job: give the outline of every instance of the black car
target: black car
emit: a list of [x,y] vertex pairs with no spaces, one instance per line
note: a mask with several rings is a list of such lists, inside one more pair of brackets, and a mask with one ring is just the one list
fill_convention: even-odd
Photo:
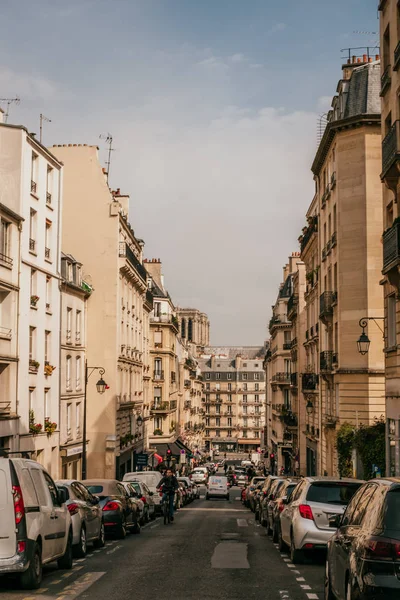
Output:
[[260,520],[261,510],[261,504],[264,499],[268,496],[270,488],[274,480],[275,480],[279,477],[275,476],[269,475],[266,479],[260,491],[255,498],[255,519],[256,521]]
[[120,539],[125,538],[127,530],[135,533],[140,533],[140,526],[138,516],[137,506],[129,497],[127,492],[122,483],[116,480],[96,480],[85,480],[82,482],[89,490],[93,494],[99,497],[103,515],[103,520],[106,533],[113,535]]
[[280,514],[283,510],[290,497],[292,492],[301,479],[297,477],[288,477],[284,479],[283,484],[276,491],[274,499],[270,501],[271,508],[268,526],[268,533],[272,535],[273,542],[278,542],[280,525]]
[[400,598],[400,478],[388,478],[386,479],[374,479],[362,485],[350,501],[343,516],[332,517],[329,525],[338,527],[337,531],[329,541],[325,577],[325,600],[363,600],[379,598],[386,600]]

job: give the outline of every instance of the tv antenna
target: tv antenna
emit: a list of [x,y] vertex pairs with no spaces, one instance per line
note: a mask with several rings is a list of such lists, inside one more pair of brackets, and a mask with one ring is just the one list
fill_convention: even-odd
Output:
[[42,142],[42,136],[43,122],[47,122],[51,123],[51,119],[47,118],[46,116],[41,113],[40,116],[40,133],[39,140],[41,144]]
[[319,116],[318,120],[317,129],[317,143],[320,144],[328,122],[328,113],[324,113]]
[[5,103],[7,104],[7,108],[4,117],[4,123],[7,123],[9,114],[9,108],[11,104],[16,104],[17,106],[20,102],[20,99],[17,95],[15,98],[0,98],[0,103]]
[[107,165],[107,184],[109,180],[110,169],[111,157],[111,152],[115,149],[112,147],[113,139],[112,135],[109,133],[105,134],[100,134],[99,139],[101,139],[105,140],[106,144],[108,144],[108,159],[105,164]]

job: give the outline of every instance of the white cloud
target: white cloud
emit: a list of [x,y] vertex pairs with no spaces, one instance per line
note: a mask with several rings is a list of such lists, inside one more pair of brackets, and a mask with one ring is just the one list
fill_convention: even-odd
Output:
[[322,96],[318,98],[316,107],[319,114],[324,113],[325,113],[329,111],[331,107],[332,100],[332,96]]
[[243,54],[241,53],[236,53],[231,56],[230,59],[233,63],[242,63],[246,61],[247,60]]
[[225,61],[219,57],[212,56],[198,62],[197,65],[202,66],[214,68],[229,68]]
[[263,65],[259,63],[252,63],[249,65],[251,69],[258,69],[263,68]]
[[35,99],[47,99],[54,95],[56,91],[55,85],[49,80],[39,74],[16,72],[4,67],[0,66],[0,87],[2,91],[2,97],[19,95],[21,97],[29,97]]

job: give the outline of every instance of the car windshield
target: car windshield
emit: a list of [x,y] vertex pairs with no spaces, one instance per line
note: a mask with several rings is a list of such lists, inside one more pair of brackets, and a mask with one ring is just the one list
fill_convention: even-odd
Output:
[[99,485],[88,485],[87,488],[92,494],[101,494],[103,491],[103,486]]
[[396,489],[395,491],[390,491],[387,495],[387,504],[384,518],[385,524],[385,528],[388,529],[398,531],[400,532],[400,489]]
[[156,474],[143,472],[137,472],[139,473],[135,473],[135,478],[145,482],[148,487],[156,487],[158,483],[159,479]]
[[131,482],[131,484],[130,484],[134,489],[137,493],[141,494],[141,491],[140,486],[138,482]]
[[352,483],[348,482],[316,482],[311,485],[307,493],[306,501],[332,504],[347,505],[350,500],[362,483],[356,482]]

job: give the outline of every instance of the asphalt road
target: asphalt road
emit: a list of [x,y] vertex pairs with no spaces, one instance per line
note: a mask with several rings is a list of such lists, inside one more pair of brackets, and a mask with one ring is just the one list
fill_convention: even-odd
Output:
[[164,525],[159,518],[143,528],[141,535],[130,535],[123,541],[109,540],[103,550],[89,551],[87,558],[75,561],[72,571],[63,571],[52,565],[45,568],[42,588],[36,592],[21,592],[12,580],[0,579],[1,600],[73,600],[78,597],[82,600],[126,600],[132,598],[166,600],[209,600],[213,599],[246,600],[323,600],[324,557],[318,561],[299,566],[292,565],[287,555],[282,554],[267,536],[264,528],[255,523],[253,514],[243,507],[239,499],[240,491],[234,488],[231,492],[231,500],[197,500],[178,512],[172,525]]

